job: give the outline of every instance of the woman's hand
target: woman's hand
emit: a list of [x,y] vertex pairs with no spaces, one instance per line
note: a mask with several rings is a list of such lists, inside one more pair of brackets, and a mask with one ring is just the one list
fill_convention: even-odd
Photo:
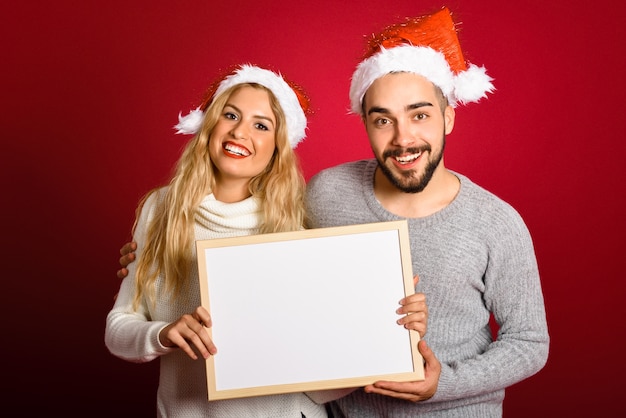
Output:
[[206,329],[212,326],[211,318],[207,310],[200,306],[191,314],[186,314],[174,322],[163,328],[159,334],[159,340],[162,345],[166,347],[179,347],[189,355],[194,360],[198,358],[191,346],[192,343],[205,359],[217,353],[217,349],[213,343]]

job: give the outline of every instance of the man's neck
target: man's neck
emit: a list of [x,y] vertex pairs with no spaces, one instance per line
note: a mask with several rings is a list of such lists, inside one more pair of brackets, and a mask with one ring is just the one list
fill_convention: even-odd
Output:
[[428,184],[423,191],[416,193],[408,193],[402,191],[389,182],[386,176],[377,167],[374,177],[374,194],[383,207],[388,211],[400,217],[413,218],[425,217],[439,211],[444,208],[452,202],[460,190],[460,183],[459,179],[442,165],[440,165]]

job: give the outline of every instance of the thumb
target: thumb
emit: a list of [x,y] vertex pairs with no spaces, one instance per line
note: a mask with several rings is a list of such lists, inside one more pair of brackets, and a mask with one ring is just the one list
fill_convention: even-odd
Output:
[[420,340],[418,343],[418,349],[423,358],[425,365],[426,370],[435,370],[440,369],[441,366],[433,351],[431,349],[427,344],[425,340]]
[[413,280],[414,286],[418,286],[417,285],[419,281],[419,277],[416,273],[416,275],[414,275]]

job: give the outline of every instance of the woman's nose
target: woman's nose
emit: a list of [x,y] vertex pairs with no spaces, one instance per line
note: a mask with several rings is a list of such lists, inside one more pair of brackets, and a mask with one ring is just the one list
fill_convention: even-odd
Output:
[[232,130],[232,134],[235,139],[245,139],[248,137],[248,133],[245,127],[242,123],[238,123]]

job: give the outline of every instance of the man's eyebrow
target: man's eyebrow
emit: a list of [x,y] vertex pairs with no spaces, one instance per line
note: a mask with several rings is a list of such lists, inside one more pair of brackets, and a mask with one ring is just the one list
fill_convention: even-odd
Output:
[[433,105],[432,103],[428,102],[419,102],[411,104],[407,106],[406,105],[406,110],[412,110],[417,109],[423,107],[432,107]]
[[381,113],[385,114],[389,113],[389,110],[385,108],[379,107],[372,107],[368,110],[367,114],[369,115],[373,113]]
[[[418,102],[406,106],[405,109],[408,111],[421,108],[422,107],[432,107],[433,105],[432,103],[428,102]],[[391,112],[386,108],[374,106],[368,110],[367,114],[369,115],[373,113],[389,114]]]

